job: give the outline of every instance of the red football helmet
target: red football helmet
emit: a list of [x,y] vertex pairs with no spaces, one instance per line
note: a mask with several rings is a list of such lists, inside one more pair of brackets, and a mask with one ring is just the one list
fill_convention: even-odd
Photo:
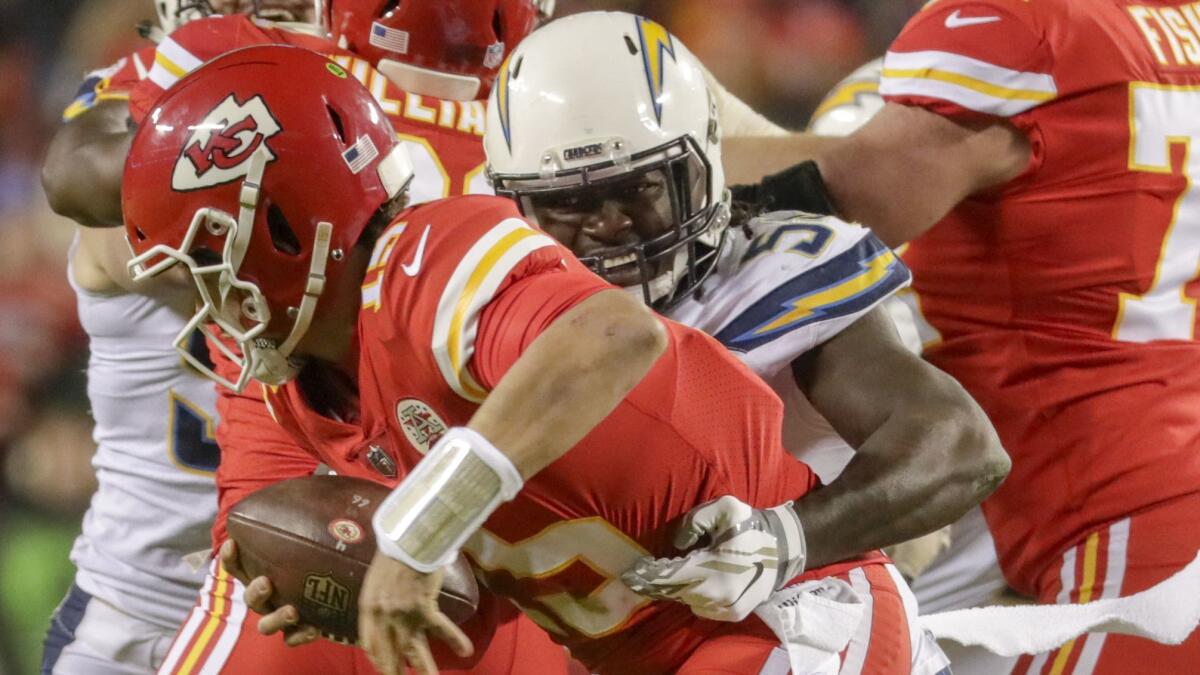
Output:
[[554,0],[318,0],[318,14],[335,41],[371,62],[382,73],[406,91],[451,100],[474,100],[487,97],[499,67],[509,52],[545,18],[553,11]]
[[[129,266],[135,280],[151,277],[181,262],[193,275],[201,307],[175,342],[185,359],[217,381],[240,391],[251,376],[270,384],[280,384],[294,374],[299,363],[288,357],[308,327],[326,284],[338,284],[346,256],[378,209],[403,191],[412,177],[412,164],[375,99],[354,77],[324,56],[296,47],[271,45],[243,48],[214,59],[186,76],[161,97],[134,138],[124,169],[122,199],[127,235],[134,257]],[[212,322],[239,346],[244,358],[227,348],[225,353],[243,369],[236,381],[223,379],[188,354],[187,340],[197,326]]]

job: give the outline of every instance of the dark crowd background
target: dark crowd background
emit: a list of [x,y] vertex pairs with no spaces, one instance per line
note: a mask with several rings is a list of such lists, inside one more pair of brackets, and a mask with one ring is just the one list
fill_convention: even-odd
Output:
[[[111,63],[141,44],[133,26],[154,16],[151,0],[0,0],[0,675],[36,673],[47,620],[71,581],[73,570],[67,556],[95,483],[89,461],[94,450],[85,391],[86,337],[79,326],[72,293],[65,279],[65,262],[74,227],[50,212],[39,184],[40,158],[85,72]],[[594,9],[618,9],[649,15],[681,38],[730,90],[780,124],[799,129],[828,88],[858,65],[880,54],[921,4],[918,0],[558,0],[558,16]]]

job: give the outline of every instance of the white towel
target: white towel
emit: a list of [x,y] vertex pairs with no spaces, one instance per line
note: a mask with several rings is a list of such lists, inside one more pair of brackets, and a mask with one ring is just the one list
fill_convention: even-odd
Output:
[[1154,587],[1127,597],[1099,600],[1085,604],[974,608],[944,612],[921,617],[922,626],[939,639],[947,639],[966,645],[978,645],[1002,657],[1047,652],[1085,633],[1100,632],[1139,636],[1164,644],[1179,644],[1187,638],[1200,622],[1200,554],[1186,567]]
[[836,675],[840,668],[839,652],[846,647],[862,620],[864,609],[863,601],[850,585],[838,578],[828,577],[785,588],[774,593],[768,601],[755,610],[755,614],[767,624],[780,640],[787,652],[792,672],[808,675]]

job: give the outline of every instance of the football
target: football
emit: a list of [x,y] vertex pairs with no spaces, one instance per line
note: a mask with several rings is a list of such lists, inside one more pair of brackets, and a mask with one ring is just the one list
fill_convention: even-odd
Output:
[[[330,638],[352,642],[357,640],[357,611],[359,591],[376,548],[371,519],[376,508],[390,492],[386,486],[368,480],[339,476],[314,476],[283,481],[251,494],[232,508],[227,521],[228,533],[237,545],[241,564],[250,577],[264,575],[271,579],[275,591],[270,601],[276,606],[291,604],[298,608],[302,622],[315,626]],[[473,615],[479,600],[477,583],[466,560],[461,557],[447,569],[439,599],[440,610],[458,624]]]

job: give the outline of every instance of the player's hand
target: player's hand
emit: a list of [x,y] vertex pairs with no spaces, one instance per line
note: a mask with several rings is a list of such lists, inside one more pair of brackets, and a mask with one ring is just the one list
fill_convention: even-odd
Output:
[[228,573],[244,584],[245,590],[243,594],[243,600],[250,609],[262,616],[257,627],[261,634],[270,635],[283,631],[285,644],[289,646],[297,646],[313,642],[321,636],[315,627],[300,623],[299,611],[292,604],[276,608],[270,603],[273,587],[268,577],[262,576],[252,579],[241,565],[235,542],[231,539],[225,541],[220,550],[221,564]]
[[698,617],[724,621],[740,621],[803,570],[805,553],[803,531],[790,503],[769,509],[756,509],[732,496],[726,496],[697,507],[688,514],[676,533],[674,545],[682,551],[701,543],[705,544],[679,558],[641,557],[621,575],[624,583],[637,593],[659,600],[670,600],[687,604]]
[[437,675],[438,671],[426,637],[427,632],[447,643],[458,656],[467,657],[473,653],[471,642],[461,630],[439,610],[437,602],[443,575],[441,570],[431,574],[422,573],[377,552],[364,580],[359,601],[359,645],[365,649],[381,675],[403,675],[406,664],[420,675]]

